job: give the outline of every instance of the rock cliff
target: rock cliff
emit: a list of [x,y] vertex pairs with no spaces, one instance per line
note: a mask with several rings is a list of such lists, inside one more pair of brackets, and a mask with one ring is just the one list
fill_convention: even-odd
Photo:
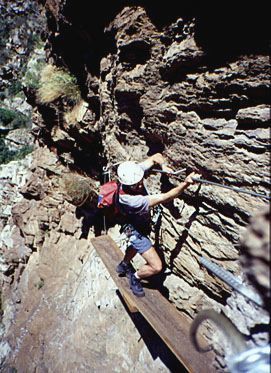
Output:
[[[73,122],[67,121],[65,113],[71,106],[63,97],[47,105],[39,103],[36,90],[28,89],[26,93],[33,108],[34,135],[40,148],[35,152],[25,185],[20,187],[21,200],[14,205],[3,230],[13,231],[3,238],[4,302],[2,356],[3,366],[30,371],[131,371],[136,370],[173,371],[181,368],[160,340],[142,320],[128,316],[103,265],[88,240],[101,231],[89,206],[76,207],[68,202],[62,186],[62,176],[71,173],[86,178],[95,190],[103,179],[103,167],[131,159],[139,161],[156,152],[162,152],[173,169],[200,170],[204,179],[267,195],[270,185],[269,175],[270,165],[270,97],[268,93],[270,81],[270,65],[264,12],[241,17],[232,14],[198,13],[188,6],[152,6],[143,1],[115,1],[113,5],[99,3],[95,11],[82,0],[40,1],[46,13],[47,21],[46,62],[68,69],[76,78],[81,91],[80,112]],[[192,319],[201,309],[212,308],[225,314],[248,339],[251,346],[264,344],[268,339],[267,327],[269,319],[266,307],[258,307],[206,270],[199,262],[202,255],[232,273],[266,300],[270,298],[268,279],[262,275],[268,268],[268,229],[270,216],[266,212],[268,200],[207,184],[200,184],[189,188],[179,199],[164,205],[160,227],[152,235],[167,270],[164,284],[168,289],[170,302]],[[223,344],[219,331],[210,324],[203,332],[213,344],[217,355],[217,371],[225,371]],[[146,183],[150,192],[168,191],[178,180],[150,173]],[[247,227],[253,216],[263,214],[263,231],[251,228],[260,241],[246,241]],[[113,238],[118,238],[117,226],[108,229]]]

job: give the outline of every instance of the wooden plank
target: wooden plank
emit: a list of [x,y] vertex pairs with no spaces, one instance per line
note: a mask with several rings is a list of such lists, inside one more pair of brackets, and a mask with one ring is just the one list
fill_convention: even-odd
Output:
[[[125,294],[121,293],[121,294],[130,312],[130,313],[134,313],[138,312],[138,309],[133,301],[132,302],[128,299],[126,298]],[[119,291],[121,292],[121,290]]]
[[[119,277],[115,270],[116,266],[123,258],[123,254],[111,237],[107,235],[92,238],[91,242],[98,253],[119,290],[128,303],[133,305],[140,312],[179,360],[185,366],[188,371],[197,373],[206,372],[210,373],[216,371],[212,364],[216,355],[211,351],[203,354],[197,352],[190,340],[189,331],[191,321],[185,316],[180,313],[158,290],[154,289],[144,288],[145,293],[145,297],[137,297],[130,291],[129,284],[127,277]],[[198,338],[202,346],[206,345],[206,341],[199,334]]]

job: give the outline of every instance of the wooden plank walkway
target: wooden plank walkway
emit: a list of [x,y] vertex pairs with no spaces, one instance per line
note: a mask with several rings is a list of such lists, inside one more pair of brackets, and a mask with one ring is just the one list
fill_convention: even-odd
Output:
[[[216,355],[212,351],[205,353],[198,353],[192,344],[189,337],[189,330],[191,322],[188,318],[180,313],[158,290],[144,287],[145,297],[136,297],[130,290],[128,279],[125,277],[119,277],[115,270],[116,266],[122,259],[123,255],[120,249],[108,234],[90,239],[95,249],[101,258],[113,280],[116,284],[128,307],[131,312],[139,311],[162,339],[169,348],[175,355],[180,362],[184,365],[189,372],[197,373],[206,372],[211,373],[216,371],[212,364]],[[198,337],[202,346],[206,345],[206,341],[199,335]]]

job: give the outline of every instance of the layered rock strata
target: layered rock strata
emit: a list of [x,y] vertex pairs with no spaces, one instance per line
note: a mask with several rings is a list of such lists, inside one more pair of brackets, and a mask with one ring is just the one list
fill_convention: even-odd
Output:
[[[68,124],[63,114],[66,103],[60,100],[48,106],[38,105],[34,95],[30,96],[34,111],[33,121],[39,129],[36,135],[41,147],[46,146],[57,155],[58,167],[68,167],[83,173],[97,183],[102,180],[102,166],[131,159],[139,161],[159,150],[174,169],[199,170],[204,179],[266,195],[269,189],[270,100],[268,96],[270,64],[264,30],[259,18],[260,27],[255,28],[255,42],[248,42],[250,24],[234,17],[229,34],[224,30],[225,23],[215,22],[214,18],[174,9],[165,15],[162,8],[126,2],[115,2],[106,13],[99,7],[95,16],[86,11],[81,1],[43,1],[48,16],[48,61],[68,67],[78,80],[86,109],[77,124]],[[169,290],[169,300],[192,319],[199,310],[211,307],[226,314],[240,331],[247,336],[251,345],[266,343],[269,317],[265,308],[258,307],[240,295],[200,265],[202,255],[233,274],[251,288],[256,285],[248,280],[240,263],[241,246],[240,240],[246,229],[251,217],[264,211],[268,204],[268,200],[207,184],[190,187],[179,199],[165,205],[159,230],[152,234],[168,272],[164,284]],[[77,287],[71,286],[71,292],[62,284],[48,285],[56,299],[44,295],[47,281],[42,270],[43,262],[47,265],[47,277],[58,279],[57,270],[45,257],[55,248],[58,265],[67,275],[67,287],[72,281],[72,270],[78,272],[89,259],[91,268],[99,258],[84,259],[91,250],[88,242],[82,234],[81,221],[76,219],[75,208],[65,202],[60,190],[56,193],[52,176],[62,171],[43,170],[43,166],[39,169],[41,184],[39,188],[30,183],[24,193],[28,199],[14,208],[13,215],[27,246],[33,251],[29,263],[29,272],[23,272],[26,289],[29,285],[27,276],[37,276],[30,285],[38,296],[30,312],[27,299],[18,307],[17,320],[25,332],[14,331],[15,338],[9,341],[17,353],[11,355],[10,364],[21,364],[26,346],[36,346],[31,337],[32,333],[39,342],[35,355],[41,367],[63,355],[63,346],[53,356],[48,345],[50,340],[55,348],[68,324],[50,334],[43,335],[38,314],[47,314],[50,307],[55,311],[47,317],[53,324],[59,316],[56,310],[64,307],[59,294],[67,292],[64,298],[68,305]],[[214,327],[208,326],[203,333],[214,343],[220,370],[225,368],[223,343],[219,333]],[[146,181],[150,192],[166,191],[180,181],[151,174]],[[131,368],[135,360],[125,360],[124,356],[143,356],[136,349],[130,354],[124,349],[121,372]],[[260,275],[254,274],[258,294],[266,296]],[[95,352],[94,344],[87,345],[95,361],[100,361],[100,350]],[[270,260],[266,253],[259,252],[259,257],[267,264]],[[68,272],[67,258],[78,265]],[[91,301],[80,300],[82,307],[94,307]],[[32,218],[31,208],[38,208],[40,215]],[[117,240],[117,229],[112,228],[109,232]],[[108,306],[115,316],[119,306]],[[258,257],[257,250],[247,248],[252,255]],[[75,348],[74,342],[67,341],[70,350]],[[88,356],[83,356],[80,363],[87,364]],[[105,354],[112,359],[109,344]],[[86,290],[80,279],[79,284],[80,291]],[[73,246],[78,247],[78,263]],[[89,230],[89,237],[95,234],[94,228]],[[79,316],[81,307],[77,305],[75,311]],[[33,365],[25,359],[25,367]],[[240,23],[243,28],[242,34],[238,32]],[[87,365],[82,365],[84,371],[91,368]],[[36,328],[30,334],[28,327],[35,328],[36,319]],[[89,340],[90,336],[86,334],[82,340]],[[84,276],[91,276],[90,272],[84,272]],[[101,317],[101,322],[106,323],[106,318]],[[212,34],[216,33],[217,45]],[[181,181],[186,174],[180,174]]]

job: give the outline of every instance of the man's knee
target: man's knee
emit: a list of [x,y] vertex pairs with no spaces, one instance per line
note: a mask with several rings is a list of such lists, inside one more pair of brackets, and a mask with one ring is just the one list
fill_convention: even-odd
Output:
[[142,254],[143,258],[146,260],[147,264],[150,268],[151,266],[152,274],[158,274],[162,269],[162,264],[161,260],[156,251],[154,247],[151,247],[151,248]]
[[161,272],[162,270],[162,263],[161,261],[156,261],[154,264],[153,262],[151,266],[155,275],[156,274],[157,274]]

